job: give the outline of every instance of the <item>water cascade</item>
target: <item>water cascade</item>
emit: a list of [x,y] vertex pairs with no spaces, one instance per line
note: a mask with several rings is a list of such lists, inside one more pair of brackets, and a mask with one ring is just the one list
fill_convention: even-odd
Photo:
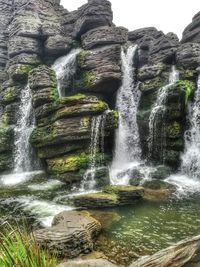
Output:
[[197,89],[195,93],[193,108],[190,108],[189,112],[188,117],[190,124],[190,129],[185,132],[185,152],[183,156],[182,157],[182,161],[181,172],[194,179],[200,178],[200,76],[199,74],[197,85]]
[[138,89],[136,82],[134,78],[134,58],[137,50],[137,46],[131,46],[127,48],[127,51],[123,46],[121,51],[122,69],[123,78],[122,79],[122,85],[119,90],[117,95],[117,99],[116,106],[119,113],[119,126],[116,132],[115,143],[115,148],[113,161],[111,165],[110,172],[110,178],[111,184],[128,184],[129,180],[129,175],[127,171],[131,168],[140,164],[141,158],[141,153],[139,133],[137,122],[137,111],[140,98],[140,92]]
[[[169,83],[158,90],[157,98],[155,103],[151,111],[151,113],[149,119],[149,138],[148,142],[149,154],[149,158],[151,158],[156,146],[154,145],[158,142],[157,139],[157,133],[161,131],[163,131],[162,136],[163,138],[160,150],[163,154],[163,147],[165,143],[165,137],[164,139],[165,134],[164,127],[164,123],[162,120],[162,128],[161,130],[159,126],[158,128],[159,119],[163,116],[165,112],[166,106],[165,106],[169,88],[177,81],[179,80],[179,73],[176,69],[175,66],[172,66],[172,69],[169,75]],[[164,159],[164,155],[161,156],[163,156],[162,158]]]
[[16,126],[14,129],[14,169],[12,174],[5,175],[1,177],[1,182],[5,185],[13,185],[22,182],[27,179],[30,178],[36,174],[42,172],[37,170],[40,170],[40,165],[38,159],[37,159],[33,149],[30,144],[29,141],[30,136],[34,128],[35,123],[35,119],[32,110],[32,103],[31,90],[29,85],[25,85],[21,92],[21,102],[19,108],[18,114],[18,118]]
[[69,86],[71,79],[76,72],[76,61],[77,55],[82,51],[80,50],[82,49],[79,48],[71,50],[71,52],[65,56],[61,57],[56,60],[52,66],[52,68],[55,72],[57,77],[58,85],[58,92],[60,97],[65,96],[65,90],[67,86]]
[[192,103],[192,107],[190,104],[188,111],[188,119],[190,127],[189,130],[185,131],[184,139],[185,143],[185,150],[182,156],[182,160],[181,169],[179,174],[170,176],[167,181],[172,183],[176,185],[179,189],[179,193],[184,194],[191,192],[200,191],[200,74],[197,83],[197,89],[195,93],[194,99],[194,103]]
[[105,124],[106,117],[106,113],[103,114],[98,116],[96,116],[92,118],[91,131],[90,152],[90,160],[89,167],[85,174],[84,175],[81,190],[91,190],[95,189],[96,182],[95,180],[96,172],[101,168],[103,168],[104,150]]

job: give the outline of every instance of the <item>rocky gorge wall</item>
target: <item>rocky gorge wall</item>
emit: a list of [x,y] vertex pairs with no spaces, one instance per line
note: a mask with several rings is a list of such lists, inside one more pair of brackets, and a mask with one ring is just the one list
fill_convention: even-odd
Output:
[[[121,45],[138,44],[137,58],[135,62],[137,79],[141,95],[138,117],[143,157],[156,164],[166,164],[177,170],[180,162],[180,155],[184,148],[184,132],[187,126],[186,119],[186,111],[188,100],[192,98],[196,85],[200,60],[200,12],[195,16],[192,22],[184,31],[181,43],[175,34],[171,33],[166,34],[154,28],[145,28],[130,32],[122,27],[116,27],[112,21],[113,17],[110,2],[106,0],[90,0],[76,11],[69,12],[61,6],[59,0],[8,0],[0,2],[0,16],[1,20],[0,37],[2,41],[0,47],[0,79],[1,83],[0,96],[1,111],[0,122],[0,172],[10,172],[13,168],[14,136],[14,128],[16,124],[21,91],[28,82],[32,92],[33,109],[36,119],[36,127],[33,131],[30,142],[37,152],[45,168],[50,175],[62,177],[67,182],[80,180],[89,164],[89,152],[92,117],[101,114],[109,109],[113,110],[107,116],[105,130],[105,160],[107,164],[112,157],[114,131],[117,127],[118,115],[114,110],[117,91],[121,83]],[[149,157],[148,149],[149,127],[149,116],[160,88],[168,83],[168,79],[172,64],[176,66],[180,74],[180,80],[170,87],[166,102],[166,113],[158,121],[154,153]],[[56,59],[67,54],[73,49],[78,47],[82,49],[77,58],[77,70],[69,84],[65,89],[66,96],[59,98],[58,94],[56,74],[51,67]],[[167,140],[163,145],[163,139]]]

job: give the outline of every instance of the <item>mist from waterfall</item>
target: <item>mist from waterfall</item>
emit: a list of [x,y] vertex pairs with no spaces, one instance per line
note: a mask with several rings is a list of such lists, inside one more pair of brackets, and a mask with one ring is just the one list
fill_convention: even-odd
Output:
[[91,129],[90,152],[90,160],[88,169],[85,173],[83,179],[81,190],[91,190],[95,189],[96,181],[95,179],[97,170],[102,167],[103,162],[104,158],[104,147],[105,127],[106,113],[103,114],[98,116],[95,116],[92,118]]
[[[158,127],[158,118],[159,118],[163,115],[164,115],[166,108],[166,102],[168,94],[169,88],[179,80],[179,73],[176,69],[174,65],[173,64],[171,71],[169,75],[169,83],[158,90],[157,97],[156,101],[151,111],[149,119],[149,136],[148,140],[149,158],[151,158],[154,151],[156,142],[158,142],[157,139],[157,134],[159,130],[159,134],[160,136],[162,132],[162,145],[161,150],[163,153],[163,147],[165,143],[166,139],[165,136],[164,121],[162,122],[164,131]],[[163,158],[164,160],[164,156],[163,154]]]
[[81,50],[82,49],[78,48],[76,49],[72,49],[69,54],[68,54],[57,59],[52,66],[52,68],[55,72],[56,74],[58,86],[57,84],[58,89],[58,92],[60,97],[65,96],[65,89],[70,85],[71,79],[76,72],[76,59]]
[[110,180],[111,184],[128,184],[130,178],[128,172],[127,172],[131,167],[139,165],[141,158],[141,152],[139,132],[138,128],[137,119],[137,114],[138,106],[140,98],[140,92],[137,86],[135,79],[135,74],[134,59],[137,50],[137,46],[129,46],[128,48],[122,47],[121,53],[122,69],[122,84],[118,92],[117,97],[116,106],[119,113],[119,126],[116,132],[115,141],[115,145],[114,156],[113,161],[110,168]]

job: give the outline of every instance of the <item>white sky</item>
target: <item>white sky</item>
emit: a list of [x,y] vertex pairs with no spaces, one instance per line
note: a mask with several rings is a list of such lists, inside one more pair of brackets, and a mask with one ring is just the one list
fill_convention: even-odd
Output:
[[[118,26],[123,26],[131,30],[137,29],[139,28],[153,26],[162,31],[166,33],[171,31],[175,33],[181,38],[184,28],[192,21],[192,17],[200,10],[200,0],[109,0],[112,4],[112,8],[114,16],[113,22]],[[76,9],[83,4],[88,2],[85,0],[61,0],[61,4],[66,7],[69,11]]]

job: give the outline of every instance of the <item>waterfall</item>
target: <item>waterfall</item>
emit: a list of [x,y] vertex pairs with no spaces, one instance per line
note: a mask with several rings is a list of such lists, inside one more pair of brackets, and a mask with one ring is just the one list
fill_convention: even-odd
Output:
[[14,130],[15,134],[15,140],[14,145],[15,149],[14,154],[14,173],[30,172],[31,171],[38,167],[38,163],[37,160],[33,160],[34,153],[33,149],[30,144],[29,141],[30,136],[34,128],[35,122],[35,120],[32,111],[32,103],[31,90],[29,86],[30,85],[26,85],[21,92],[21,103],[19,107],[18,119],[17,124]]
[[137,50],[137,46],[131,46],[127,48],[127,51],[123,46],[121,51],[122,71],[122,84],[118,92],[117,97],[116,106],[119,113],[119,126],[116,132],[115,141],[115,148],[113,161],[110,168],[110,180],[112,184],[128,184],[130,178],[126,170],[129,170],[130,168],[139,164],[141,159],[141,153],[139,133],[137,122],[137,114],[138,106],[140,98],[140,93],[137,86],[134,76],[135,76],[134,59]]
[[182,156],[182,161],[180,171],[177,175],[172,175],[165,180],[177,186],[177,194],[181,196],[187,195],[189,193],[200,192],[200,74],[197,82],[197,89],[194,96],[194,103],[190,103],[188,110],[188,118],[190,129],[185,131],[184,139],[185,143],[185,150]]
[[96,188],[95,187],[96,183],[95,178],[97,170],[102,167],[104,156],[104,141],[105,133],[104,135],[105,127],[106,113],[103,114],[98,116],[96,116],[92,118],[91,129],[90,152],[90,161],[88,170],[85,173],[83,178],[82,189],[81,187],[82,190],[87,189],[91,190]]
[[28,84],[21,90],[21,97],[20,95],[21,102],[19,107],[17,123],[14,129],[14,168],[12,173],[7,175],[3,175],[0,180],[4,185],[14,185],[26,181],[29,177],[29,179],[33,177],[37,174],[41,173],[40,169],[40,165],[32,147],[29,142],[30,136],[34,128],[35,124],[35,119],[33,114],[32,105],[32,99],[31,90]]
[[194,179],[198,178],[199,180],[200,178],[200,76],[199,74],[197,85],[197,89],[195,93],[194,99],[193,108],[190,108],[189,111],[188,117],[190,124],[190,129],[185,132],[185,151],[182,157],[182,159],[181,172]]
[[71,52],[65,56],[61,57],[56,60],[52,66],[52,69],[55,71],[58,83],[58,92],[60,97],[65,96],[65,91],[66,87],[70,85],[70,81],[73,76],[76,72],[76,60],[77,56],[81,51],[81,49],[79,48],[69,51]]
[[[169,83],[165,86],[159,89],[158,92],[156,101],[151,111],[149,119],[149,137],[148,141],[149,155],[150,159],[152,155],[155,148],[156,141],[157,142],[158,142],[157,138],[157,134],[159,130],[159,136],[164,128],[164,127],[161,130],[158,126],[158,122],[159,117],[163,116],[165,112],[166,106],[165,106],[169,88],[177,81],[179,80],[179,73],[176,69],[175,66],[172,66],[172,69],[169,75]],[[163,137],[161,150],[163,153],[163,148],[165,140]],[[165,132],[162,132],[163,136],[165,135]],[[162,122],[162,127],[163,125],[164,126],[164,122]],[[164,154],[163,157],[164,159]]]

